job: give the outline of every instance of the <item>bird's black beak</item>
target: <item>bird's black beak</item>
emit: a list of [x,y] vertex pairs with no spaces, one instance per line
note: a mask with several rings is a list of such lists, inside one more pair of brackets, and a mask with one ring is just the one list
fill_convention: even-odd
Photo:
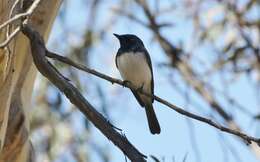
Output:
[[120,39],[120,35],[118,34],[113,33],[113,35],[119,39]]

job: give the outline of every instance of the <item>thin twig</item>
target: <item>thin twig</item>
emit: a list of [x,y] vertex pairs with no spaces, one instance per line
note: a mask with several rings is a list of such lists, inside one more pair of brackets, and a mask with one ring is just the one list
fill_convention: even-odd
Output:
[[[0,25],[0,30],[6,26],[11,24],[13,22],[19,19],[21,19],[25,17],[27,18],[25,19],[24,19],[22,23],[25,24],[29,23],[28,22],[28,19],[33,13],[41,1],[42,0],[35,0],[30,7],[25,13],[20,13],[22,14],[17,15],[3,23],[3,24]],[[9,43],[19,32],[21,30],[20,27],[16,27],[15,30],[9,35],[8,33],[8,37],[1,43],[0,44],[0,48],[3,48],[9,44]],[[13,4],[16,5],[16,4],[17,3]],[[18,1],[17,2],[18,4]]]
[[6,21],[2,24],[0,26],[0,30],[1,30],[8,25],[14,22],[15,21],[19,20],[26,17],[30,15],[30,14],[26,12],[27,13],[23,13],[16,15],[10,19]]
[[[8,19],[11,19],[12,15],[13,14],[16,7],[20,0],[16,0],[12,6],[10,11],[9,14]],[[8,38],[10,34],[10,25],[12,24],[8,24],[6,32],[6,38]]]
[[157,101],[179,113],[190,118],[203,122],[216,128],[224,132],[235,135],[241,138],[247,142],[250,145],[252,141],[258,143],[256,144],[260,145],[260,139],[248,135],[237,130],[234,130],[227,127],[221,125],[211,120],[206,118],[189,112],[179,107],[172,104],[166,100],[163,99],[155,95],[152,95],[144,91],[139,88],[132,85],[128,82],[123,82],[122,80],[111,77],[107,75],[101,73],[93,69],[91,69],[81,64],[75,62],[65,57],[56,54],[49,51],[46,55],[47,57],[55,59],[61,62],[65,63],[74,67],[81,70],[106,80],[112,83],[115,83],[120,85],[124,87],[127,87],[133,90],[135,90],[145,95],[153,98]]
[[3,40],[5,41],[0,44],[0,48],[4,48],[7,44],[8,45],[11,40],[19,33],[20,29],[20,27],[18,27],[11,33],[12,34],[8,36],[7,39]]

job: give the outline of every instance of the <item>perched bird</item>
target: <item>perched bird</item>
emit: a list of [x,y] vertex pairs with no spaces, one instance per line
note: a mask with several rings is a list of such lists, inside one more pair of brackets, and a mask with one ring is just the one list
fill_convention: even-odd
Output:
[[[127,81],[136,86],[141,88],[145,91],[149,93],[154,94],[154,83],[152,66],[150,57],[141,39],[134,35],[128,34],[122,35],[114,34],[118,39],[120,43],[120,47],[117,53],[115,62],[120,74],[124,81]],[[161,130],[152,104],[154,100],[151,98],[133,90],[131,90],[137,100],[142,107],[145,107],[146,114],[148,121],[149,126],[151,134],[159,134]]]

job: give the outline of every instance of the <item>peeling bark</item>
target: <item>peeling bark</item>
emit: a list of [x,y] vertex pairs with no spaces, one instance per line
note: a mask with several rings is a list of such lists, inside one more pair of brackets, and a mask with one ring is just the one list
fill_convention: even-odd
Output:
[[[7,48],[1,49],[0,47],[0,104],[1,102],[0,111],[0,162],[16,162],[33,161],[33,154],[30,142],[28,138],[29,130],[29,115],[31,108],[31,95],[36,73],[36,69],[33,64],[29,48],[29,44],[23,34],[19,34],[8,44],[9,50]],[[62,0],[45,0],[39,4],[29,21],[29,24],[36,28],[43,36],[46,41]],[[12,6],[16,0],[0,0],[0,24],[9,19],[8,16]],[[33,1],[29,0],[24,0],[22,8],[16,7],[14,13],[18,13],[28,8]],[[0,41],[2,42],[5,38],[6,29],[0,31]]]

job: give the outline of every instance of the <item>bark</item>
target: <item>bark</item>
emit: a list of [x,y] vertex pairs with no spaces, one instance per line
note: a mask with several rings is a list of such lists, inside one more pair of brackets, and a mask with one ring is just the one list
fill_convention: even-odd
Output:
[[[31,145],[28,137],[29,133],[29,119],[31,107],[31,96],[36,74],[36,69],[33,64],[28,42],[24,35],[20,33],[10,43],[7,48],[0,48],[0,104],[1,102],[0,111],[0,162],[13,162],[17,161],[22,162],[29,161],[33,161],[33,154]],[[31,25],[35,28],[43,35],[46,41],[62,0],[45,0],[40,3],[30,18],[29,23]],[[15,1],[16,0],[0,0],[0,24],[8,20],[10,11]],[[33,1],[31,0],[23,0],[23,7],[18,3],[14,13],[18,13],[23,12],[30,6]],[[0,31],[0,41],[2,42],[5,38],[6,29]]]

